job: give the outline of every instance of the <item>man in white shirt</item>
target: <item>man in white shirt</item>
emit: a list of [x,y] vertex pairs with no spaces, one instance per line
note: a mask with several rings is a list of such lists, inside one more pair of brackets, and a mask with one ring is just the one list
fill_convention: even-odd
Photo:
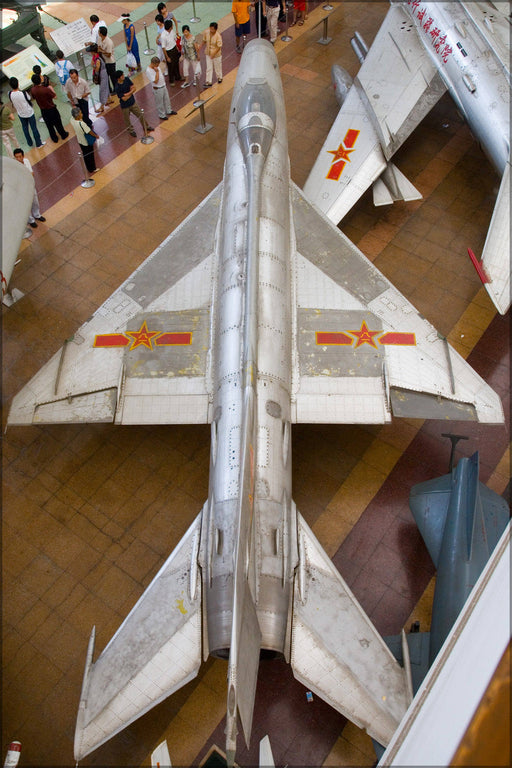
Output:
[[88,98],[90,94],[90,89],[88,84],[83,78],[79,77],[77,69],[71,69],[69,78],[66,83],[65,90],[72,107],[78,106],[82,113],[84,122],[92,129],[92,122],[89,117],[89,111]]
[[146,70],[146,75],[152,84],[153,93],[159,118],[162,120],[167,120],[169,115],[176,115],[177,113],[172,109],[170,100],[163,74],[160,68],[160,60],[158,56],[153,56],[150,64]]
[[109,77],[109,90],[111,94],[115,93],[115,89],[116,81],[115,76],[116,68],[115,61],[114,44],[112,39],[108,35],[108,29],[104,26],[99,26],[98,43],[98,48],[103,57],[108,77]]
[[88,44],[89,45],[93,43],[98,44],[99,29],[101,26],[106,27],[105,21],[99,19],[97,15],[94,14],[90,16],[91,28],[91,39]]
[[[37,228],[36,220],[43,222],[47,221],[41,214],[37,192],[34,188],[34,193],[31,211],[28,220],[28,224],[33,228]],[[14,159],[22,164],[33,174],[32,166],[29,160],[24,157],[24,151],[20,148],[16,148],[14,151]]]
[[38,130],[34,111],[32,107],[30,97],[24,92],[19,89],[19,82],[17,78],[11,76],[9,83],[12,90],[9,93],[9,98],[13,106],[19,117],[27,144],[32,148],[33,144],[29,129],[31,129],[35,140],[36,147],[40,147],[47,143],[42,141]]
[[176,81],[182,80],[179,68],[180,53],[176,44],[176,35],[172,21],[168,19],[164,23],[164,30],[160,34],[160,41],[164,54],[168,69],[169,85],[174,86]]

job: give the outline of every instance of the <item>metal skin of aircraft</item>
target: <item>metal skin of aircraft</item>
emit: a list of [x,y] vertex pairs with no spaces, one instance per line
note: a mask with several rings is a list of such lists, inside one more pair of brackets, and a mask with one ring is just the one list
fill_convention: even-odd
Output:
[[471,591],[510,520],[510,511],[505,499],[479,481],[479,456],[477,451],[471,458],[462,458],[450,474],[416,485],[411,490],[409,506],[437,570],[430,634],[429,665],[433,662],[456,620]]
[[[411,490],[409,503],[411,510],[437,571],[430,632],[412,632],[407,635],[414,692],[416,692],[454,625],[475,584],[487,563],[510,520],[510,511],[505,499],[479,481],[479,455],[477,451],[472,457],[460,459],[457,465],[449,474],[415,485]],[[401,637],[385,638],[393,653],[401,660]]]
[[8,293],[9,284],[24,233],[27,228],[28,218],[31,208],[35,186],[33,176],[24,165],[9,157],[2,157],[1,209],[2,227],[2,247],[0,276],[2,287],[2,297],[5,304],[12,304],[13,300]]
[[389,160],[447,90],[501,179],[501,183],[480,262],[469,252],[476,269],[498,311],[504,315],[511,304],[510,222],[510,97],[511,85],[510,62],[510,4],[506,2],[419,2],[415,0],[394,0],[370,50],[357,32],[351,43],[362,65],[353,81],[349,74],[338,67],[333,77],[336,94],[342,106],[304,186],[304,191],[334,223],[339,223],[363,193],[372,185],[375,205],[389,204],[396,200],[411,200],[422,196]]
[[196,676],[201,663],[210,654],[228,659],[226,749],[229,765],[235,760],[238,714],[247,743],[250,737],[260,649],[284,655],[298,680],[385,745],[409,704],[412,692],[408,672],[400,667],[294,505],[291,484],[291,424],[296,422],[385,423],[397,415],[503,423],[501,399],[364,256],[291,182],[283,94],[276,54],[269,42],[256,39],[247,44],[241,59],[230,108],[224,180],[101,307],[13,399],[8,424],[107,422],[122,424],[212,423],[209,496],[201,512],[94,664],[94,629],[89,644],[75,737],[75,758],[79,760]]

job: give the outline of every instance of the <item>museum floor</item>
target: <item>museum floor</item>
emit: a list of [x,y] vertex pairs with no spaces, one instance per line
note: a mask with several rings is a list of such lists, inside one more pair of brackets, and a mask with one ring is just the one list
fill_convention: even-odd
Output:
[[[507,419],[506,427],[396,419],[391,425],[366,427],[297,425],[293,429],[294,501],[382,635],[397,633],[418,617],[427,629],[435,572],[408,508],[410,486],[447,472],[451,444],[441,435],[449,430],[470,437],[459,445],[458,456],[480,452],[481,479],[500,494],[509,490],[509,318],[497,315],[467,256],[467,246],[480,254],[500,181],[449,100],[445,96],[396,156],[396,164],[425,195],[422,201],[375,209],[367,193],[344,221],[342,229],[501,395]],[[99,653],[201,508],[208,492],[210,427],[72,426],[9,428],[3,439],[3,653],[3,746],[16,737],[23,743],[21,765],[62,766],[73,765],[73,735],[89,633],[95,624]],[[10,285],[26,295],[11,308],[3,307],[3,427],[13,395],[222,178],[229,104],[238,62],[229,13],[219,23],[226,37],[224,82],[208,91],[207,118],[214,128],[203,136],[194,130],[200,115],[190,115],[192,95],[189,88],[172,98],[179,115],[161,124],[151,116],[151,93],[143,75],[136,76],[137,97],[155,128],[153,144],[145,145],[123,134],[119,106],[95,122],[107,143],[97,151],[98,172],[92,189],[82,189],[75,138],[30,152],[45,221],[23,242]],[[386,2],[336,2],[329,23],[330,45],[318,45],[325,13],[317,2],[304,26],[292,28],[293,41],[276,43],[286,101],[292,179],[302,187],[338,109],[330,83],[330,66],[337,61],[355,75],[358,65],[348,41],[357,28],[370,44],[389,6]],[[369,738],[316,697],[310,704],[285,662],[261,662],[250,750],[239,736],[238,763],[256,765],[259,739],[269,734],[276,765],[303,766],[373,765],[374,755]],[[223,749],[226,700],[226,662],[210,659],[193,681],[82,762],[84,766],[150,766],[150,752],[166,737],[174,766],[198,765],[214,744]],[[100,3],[108,25],[125,9],[144,5]],[[147,24],[154,18],[153,4],[145,3]],[[95,13],[95,5],[69,18]],[[191,7],[176,14],[185,23]]]

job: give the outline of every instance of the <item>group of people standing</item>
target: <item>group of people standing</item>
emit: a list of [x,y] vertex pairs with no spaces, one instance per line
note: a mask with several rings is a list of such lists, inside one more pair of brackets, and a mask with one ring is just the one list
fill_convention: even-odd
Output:
[[[232,11],[235,23],[235,31],[236,51],[242,53],[243,45],[250,32],[250,13],[254,11],[256,19],[256,28],[258,36],[268,37],[273,45],[277,39],[279,31],[278,22],[286,22],[286,0],[281,0],[235,0],[232,4]],[[307,18],[308,4],[306,0],[293,0],[293,15],[290,27],[297,23],[301,26]]]
[[[201,74],[200,51],[203,45],[205,46],[206,66],[206,76],[205,87],[211,87],[214,68],[218,82],[222,83],[222,38],[218,30],[218,22],[211,22],[208,30],[201,35],[193,36],[188,25],[183,25],[181,37],[179,33],[177,21],[172,12],[168,12],[164,3],[160,3],[155,19],[158,29],[156,41],[159,61],[167,64],[168,83],[171,87],[182,81],[182,89],[197,84]],[[183,77],[180,71],[180,58],[183,58]]]

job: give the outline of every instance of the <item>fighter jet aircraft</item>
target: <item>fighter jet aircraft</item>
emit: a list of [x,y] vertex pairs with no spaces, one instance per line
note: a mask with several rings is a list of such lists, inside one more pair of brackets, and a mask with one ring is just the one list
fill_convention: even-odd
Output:
[[31,208],[35,187],[33,175],[24,165],[9,157],[3,157],[2,163],[1,208],[2,230],[2,247],[0,276],[2,288],[2,297],[5,304],[10,305],[23,294],[18,291],[14,295],[8,292],[9,284],[24,233],[27,229],[28,218]]
[[299,681],[386,745],[411,700],[408,672],[399,666],[295,506],[291,486],[291,426],[292,422],[384,423],[394,414],[503,422],[500,398],[340,231],[310,203],[290,179],[284,100],[276,55],[268,41],[254,40],[246,46],[238,71],[231,104],[223,181],[76,333],[13,400],[9,424],[108,421],[121,424],[211,423],[210,492],[202,511],[94,664],[94,630],[89,644],[75,739],[75,759],[80,759],[197,675],[202,659],[211,654],[228,659],[226,751],[230,765],[235,757],[238,712],[247,743],[250,737],[260,649],[285,656]]
[[502,2],[463,2],[458,0],[448,3],[402,0],[392,5],[369,51],[361,37],[356,35],[353,44],[363,65],[353,82],[348,74],[335,76],[344,102],[304,186],[305,193],[337,224],[370,185],[374,184],[374,203],[385,204],[397,199],[416,199],[418,192],[389,160],[444,93],[447,89],[502,180],[484,248],[481,265],[473,259],[491,299],[501,314],[506,314],[510,304],[510,4]]
[[[510,519],[510,511],[505,499],[479,481],[479,455],[477,451],[471,458],[463,457],[449,474],[415,485],[411,490],[409,503],[414,518],[431,556],[437,571],[430,632],[412,632],[407,635],[414,692],[418,689],[429,668],[435,659],[506,527]],[[397,658],[401,658],[401,637],[385,638]]]

